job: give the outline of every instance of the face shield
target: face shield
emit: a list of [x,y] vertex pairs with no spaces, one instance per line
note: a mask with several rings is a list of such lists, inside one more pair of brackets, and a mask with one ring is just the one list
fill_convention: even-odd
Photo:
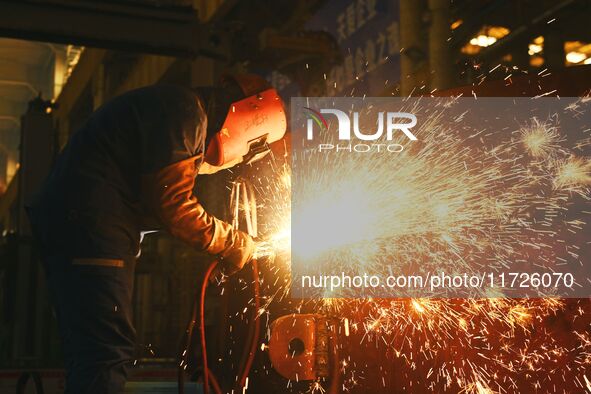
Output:
[[246,97],[231,103],[220,129],[209,138],[203,164],[199,173],[212,173],[242,163],[251,163],[262,158],[269,153],[269,144],[279,140],[284,136],[287,126],[285,110],[281,99],[275,89],[269,87],[265,80],[257,76],[245,75],[230,77],[238,84]]

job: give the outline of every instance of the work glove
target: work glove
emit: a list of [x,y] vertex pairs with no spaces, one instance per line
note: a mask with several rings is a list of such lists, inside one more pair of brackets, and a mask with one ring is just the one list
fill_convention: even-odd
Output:
[[241,231],[236,230],[234,233],[234,240],[232,241],[232,245],[220,254],[219,268],[220,272],[227,276],[229,276],[239,271],[248,263],[252,260],[255,252],[255,243],[252,237]]

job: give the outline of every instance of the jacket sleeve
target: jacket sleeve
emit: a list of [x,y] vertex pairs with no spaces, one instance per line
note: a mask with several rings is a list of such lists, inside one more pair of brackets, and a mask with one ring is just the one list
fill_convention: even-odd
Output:
[[207,253],[220,256],[233,266],[239,269],[251,259],[254,251],[254,241],[246,233],[233,229],[231,225],[207,213],[193,194],[195,180],[202,157],[198,156],[183,160],[165,167],[157,172],[143,177],[143,189],[146,194],[144,197],[148,207],[152,211],[171,234],[192,246]]

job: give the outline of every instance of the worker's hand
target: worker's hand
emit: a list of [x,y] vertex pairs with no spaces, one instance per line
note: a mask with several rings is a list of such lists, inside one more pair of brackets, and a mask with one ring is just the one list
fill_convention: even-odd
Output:
[[[251,260],[270,259],[274,259],[275,255],[274,249],[269,241],[265,241],[256,239],[252,242],[254,242],[254,251]],[[228,270],[226,265],[220,262],[212,274],[210,278],[210,282],[215,283],[220,283],[224,282],[226,277],[236,272],[237,271],[232,269]]]
[[236,231],[234,242],[232,247],[225,251],[221,256],[220,261],[218,266],[221,272],[222,273],[227,276],[234,274],[240,270],[253,259],[255,251],[255,243],[251,236],[241,231]]

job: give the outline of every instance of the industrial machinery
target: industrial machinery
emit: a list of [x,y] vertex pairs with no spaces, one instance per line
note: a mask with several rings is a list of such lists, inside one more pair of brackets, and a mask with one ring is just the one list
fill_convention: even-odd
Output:
[[293,314],[277,318],[271,325],[271,334],[268,346],[269,357],[274,368],[284,377],[291,380],[297,380],[317,381],[329,378],[330,384],[329,394],[338,392],[338,385],[339,363],[337,325],[336,321],[319,314]]

